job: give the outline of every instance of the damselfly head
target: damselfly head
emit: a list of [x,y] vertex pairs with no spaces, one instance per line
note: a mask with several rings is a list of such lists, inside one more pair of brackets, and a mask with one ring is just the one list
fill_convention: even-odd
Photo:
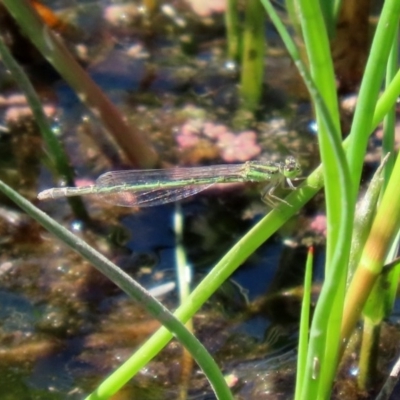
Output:
[[292,156],[288,156],[282,164],[282,174],[287,178],[292,179],[298,176],[301,172],[301,167],[298,161]]

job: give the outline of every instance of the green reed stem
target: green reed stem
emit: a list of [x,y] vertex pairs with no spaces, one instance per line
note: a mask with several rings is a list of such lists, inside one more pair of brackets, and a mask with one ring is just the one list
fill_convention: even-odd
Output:
[[[36,92],[23,69],[17,63],[4,43],[2,38],[0,38],[0,49],[1,59],[12,75],[15,81],[25,95],[39,129],[49,151],[48,154],[50,161],[56,168],[65,180],[68,185],[74,185],[74,173],[68,162],[68,158],[63,147],[55,136],[52,130],[42,107],[41,102]],[[75,215],[82,220],[88,220],[89,218],[81,198],[68,200]]]

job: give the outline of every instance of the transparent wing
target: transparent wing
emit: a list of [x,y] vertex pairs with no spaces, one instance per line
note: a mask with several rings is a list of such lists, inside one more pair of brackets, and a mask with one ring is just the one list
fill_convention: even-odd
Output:
[[177,201],[195,194],[206,189],[214,184],[214,183],[203,185],[191,185],[182,187],[166,188],[157,188],[142,190],[127,191],[110,193],[101,193],[101,199],[111,204],[120,206],[131,207],[135,206],[146,207],[154,206]]
[[132,206],[138,206],[142,207],[159,205],[180,200],[198,193],[208,188],[218,182],[232,182],[242,180],[242,165],[220,165],[218,166],[213,166],[189,168],[177,168],[157,170],[143,170],[119,171],[109,172],[99,177],[96,181],[96,193],[105,201],[115,205],[131,207]]

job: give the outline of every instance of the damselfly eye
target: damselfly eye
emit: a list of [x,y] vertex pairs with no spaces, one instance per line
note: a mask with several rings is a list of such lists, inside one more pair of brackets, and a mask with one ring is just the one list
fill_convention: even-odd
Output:
[[292,156],[287,156],[284,162],[284,165],[283,172],[286,177],[293,178],[297,176],[301,171],[301,169],[300,165],[296,159]]

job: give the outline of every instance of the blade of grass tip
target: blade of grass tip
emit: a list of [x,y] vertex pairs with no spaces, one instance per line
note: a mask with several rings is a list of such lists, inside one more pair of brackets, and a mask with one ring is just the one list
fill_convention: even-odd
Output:
[[313,247],[310,247],[308,253],[305,270],[303,298],[302,302],[300,323],[299,334],[298,355],[296,373],[295,400],[301,400],[300,396],[302,391],[302,384],[304,380],[307,358],[308,340],[309,336],[310,316],[312,285],[312,272],[314,251]]
[[99,118],[108,131],[112,134],[116,141],[134,166],[150,168],[156,164],[157,158],[156,154],[139,131],[132,125],[126,123],[118,110],[76,61],[62,42],[42,21],[28,0],[3,0],[3,4],[16,21],[24,33],[74,90],[79,98],[97,118]]
[[[233,399],[232,395],[227,385],[221,372],[213,359],[204,347],[185,327],[179,320],[175,317],[159,302],[153,297],[131,277],[117,266],[78,237],[74,235],[21,196],[10,187],[0,180],[0,190],[40,224],[57,237],[66,245],[86,259],[97,269],[106,276],[125,292],[129,296],[143,305],[150,314],[158,320],[173,333],[176,338],[186,347],[202,369],[210,382],[218,399]],[[117,391],[112,389],[111,393],[104,393],[100,389],[87,398],[94,399],[107,399]],[[129,381],[131,374],[125,377],[125,383]],[[119,388],[120,382],[113,384]]]
[[[361,174],[370,130],[372,125],[373,117],[379,92],[381,88],[386,65],[391,49],[399,19],[400,11],[400,2],[397,0],[388,0],[384,2],[365,69],[360,89],[357,103],[354,115],[350,135],[350,141],[348,149],[348,157],[353,184],[354,188],[358,188],[360,183]],[[357,191],[354,191],[352,196],[356,196]]]
[[[48,122],[39,98],[27,76],[23,70],[14,59],[7,47],[4,43],[3,38],[0,38],[0,48],[1,60],[13,76],[15,81],[25,95],[39,129],[49,151],[49,156],[52,163],[56,168],[57,172],[65,179],[68,185],[74,185],[74,173],[68,162],[68,158],[62,146],[55,136]],[[73,201],[68,200],[76,217],[82,220],[87,221],[89,217],[83,203],[82,199],[73,199]]]

